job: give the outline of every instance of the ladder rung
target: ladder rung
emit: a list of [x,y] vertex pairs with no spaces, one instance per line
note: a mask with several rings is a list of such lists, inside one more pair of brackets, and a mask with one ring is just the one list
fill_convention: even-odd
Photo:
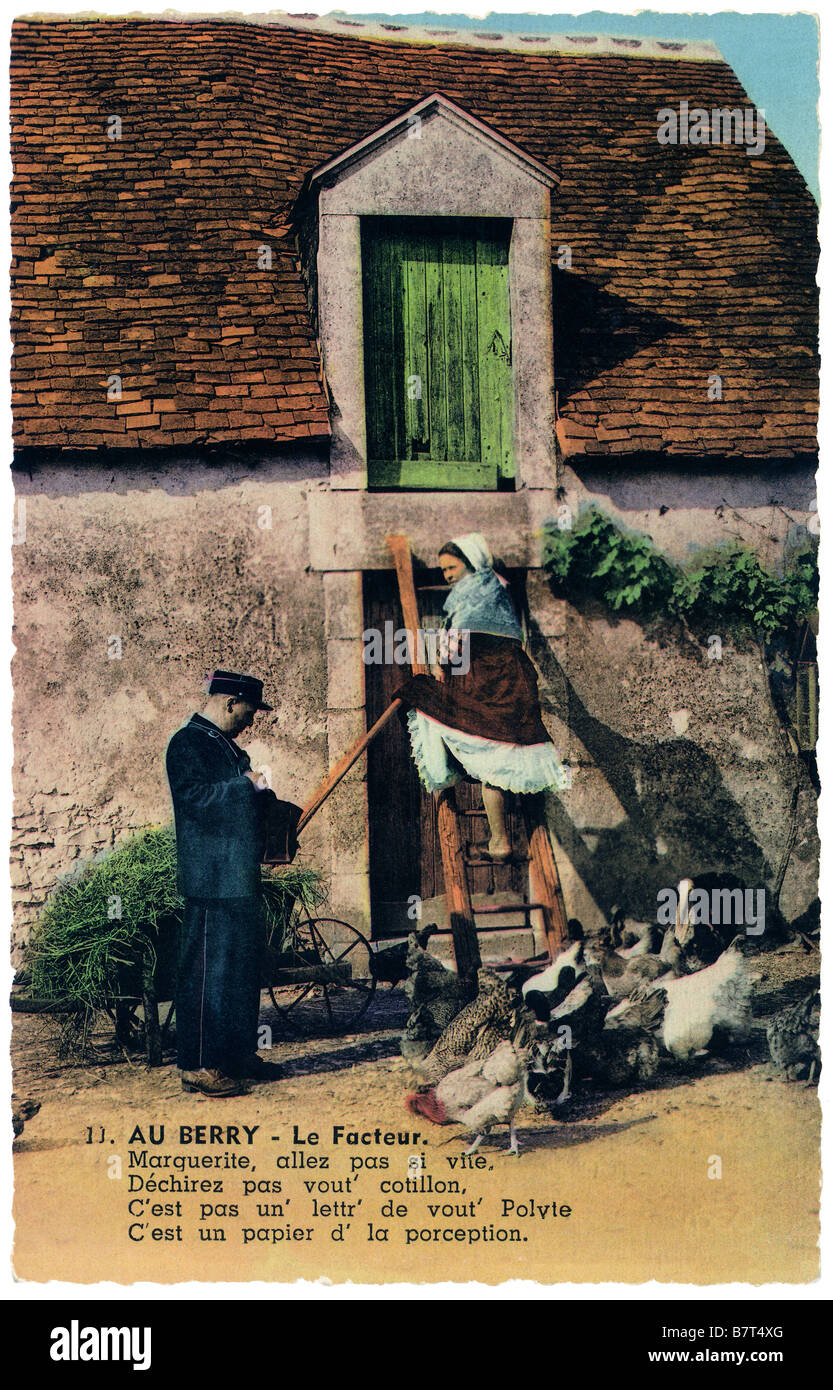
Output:
[[473,907],[473,911],[476,915],[480,913],[487,914],[494,914],[520,912],[525,914],[534,910],[539,910],[543,908],[544,904],[536,902],[529,903],[504,905],[488,905],[480,907]]
[[[519,931],[523,927],[515,926],[507,926],[499,924],[485,924],[474,927],[478,935],[482,934]],[[443,935],[447,936],[452,934],[451,928],[437,928],[434,934],[438,936]],[[531,927],[527,922],[526,927],[531,931]]]

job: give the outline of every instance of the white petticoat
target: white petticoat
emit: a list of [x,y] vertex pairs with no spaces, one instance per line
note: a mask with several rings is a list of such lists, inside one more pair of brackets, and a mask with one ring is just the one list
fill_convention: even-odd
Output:
[[562,790],[569,785],[568,775],[551,742],[528,745],[518,745],[484,738],[456,730],[412,708],[407,716],[413,756],[422,784],[430,791],[438,791],[459,780],[460,773],[449,761],[449,752],[472,778],[488,785],[518,793],[534,793],[547,789]]

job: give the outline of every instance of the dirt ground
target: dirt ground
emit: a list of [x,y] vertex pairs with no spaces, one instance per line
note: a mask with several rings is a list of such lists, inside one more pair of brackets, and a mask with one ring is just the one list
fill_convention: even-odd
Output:
[[[766,1061],[765,1018],[811,989],[819,971],[819,956],[796,943],[757,957],[756,1031],[746,1048],[731,1058],[701,1058],[682,1068],[665,1064],[654,1081],[636,1092],[582,1091],[558,1120],[526,1108],[519,1113],[520,1157],[508,1155],[506,1130],[494,1131],[480,1147],[486,1164],[466,1174],[454,1197],[437,1196],[469,1141],[458,1126],[436,1127],[404,1111],[412,1074],[397,1045],[408,1007],[402,991],[381,985],[359,1031],[336,1038],[322,1033],[320,1005],[310,1005],[298,1036],[281,1024],[265,994],[262,1021],[273,1025],[273,1048],[262,1056],[282,1067],[280,1080],[252,1086],[247,1096],[217,1102],[183,1094],[170,1050],[162,1067],[149,1070],[138,1053],[127,1057],[100,1034],[101,1061],[84,1068],[56,1058],[53,1025],[25,1014],[13,1016],[14,1093],[41,1104],[15,1145],[15,1271],[21,1279],[168,1283],[187,1279],[292,1281],[301,1277],[357,1282],[533,1279],[549,1283],[595,1281],[807,1283],[818,1276],[819,1144],[820,1113],[816,1089],[774,1078]],[[127,1168],[137,1125],[151,1154],[150,1126],[166,1128],[158,1154],[240,1152],[224,1139],[198,1149],[181,1139],[198,1125],[258,1126],[249,1173],[222,1171],[223,1193],[210,1217],[202,1221],[201,1196],[175,1197],[176,1187],[135,1198],[137,1179]],[[244,1180],[282,1184],[271,1211],[264,1195],[242,1196]],[[409,1159],[421,1164],[421,1190],[405,1189]],[[408,1136],[406,1145],[372,1138],[375,1128]],[[237,1202],[238,1219],[226,1220],[219,1202]],[[149,1211],[154,1202],[180,1204],[180,1213]],[[333,1125],[361,1136],[334,1144]],[[198,1227],[223,1231],[225,1239],[205,1239]],[[388,1179],[400,1185],[394,1199],[379,1185]],[[274,1233],[244,1241],[243,1228]],[[287,1169],[317,1155],[319,1166]],[[445,1200],[454,1210],[430,1212]],[[386,1200],[407,1211],[382,1210]]]

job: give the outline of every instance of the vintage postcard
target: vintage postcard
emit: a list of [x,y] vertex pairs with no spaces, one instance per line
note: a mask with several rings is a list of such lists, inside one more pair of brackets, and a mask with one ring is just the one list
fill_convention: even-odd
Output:
[[11,837],[15,1276],[22,1283],[346,1282],[809,1286],[819,1277],[820,1138],[817,583],[817,18],[809,13],[563,15],[531,14],[22,14],[11,25],[14,811]]

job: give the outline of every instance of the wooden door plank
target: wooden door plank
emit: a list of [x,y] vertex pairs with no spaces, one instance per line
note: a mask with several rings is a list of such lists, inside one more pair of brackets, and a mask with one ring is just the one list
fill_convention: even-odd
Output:
[[460,239],[460,275],[462,378],[462,399],[465,433],[463,459],[478,463],[481,459],[481,438],[479,364],[477,329],[476,260],[476,243],[473,235]]
[[407,384],[404,373],[405,361],[405,312],[406,294],[404,258],[405,254],[404,239],[400,234],[389,238],[388,242],[390,297],[390,349],[387,381],[390,393],[393,418],[393,453],[389,456],[399,460],[407,457],[408,441],[406,425]]
[[447,457],[451,460],[466,460],[466,427],[464,403],[460,245],[458,236],[446,236],[441,243],[442,263],[444,321],[443,326],[446,369],[445,389],[447,417]]
[[428,358],[425,255],[425,240],[414,235],[406,238],[403,244],[403,263],[405,286],[404,310],[405,314],[404,338],[406,395],[404,457],[410,459],[418,459],[421,453],[416,444],[429,441],[428,398],[429,363]]
[[439,238],[426,238],[426,275],[429,369],[428,397],[430,430],[430,448],[428,457],[435,463],[449,460],[447,418],[447,371],[444,328],[444,297],[442,267],[442,250]]
[[[374,936],[403,935],[415,925],[408,917],[409,898],[431,896],[421,888],[419,843],[412,830],[419,820],[424,802],[429,802],[411,758],[408,734],[403,721],[397,718],[388,721],[368,749],[367,780],[371,907]],[[387,570],[364,573],[364,627],[384,632],[386,622],[391,621],[395,631],[403,626],[394,572]],[[366,722],[370,727],[389,705],[407,672],[400,666],[386,661],[368,665],[365,672]]]
[[495,478],[513,476],[511,330],[509,308],[507,250],[499,241],[480,239],[477,244],[477,291],[481,437],[481,458],[494,469]]

